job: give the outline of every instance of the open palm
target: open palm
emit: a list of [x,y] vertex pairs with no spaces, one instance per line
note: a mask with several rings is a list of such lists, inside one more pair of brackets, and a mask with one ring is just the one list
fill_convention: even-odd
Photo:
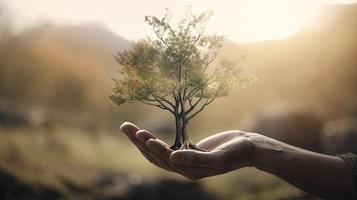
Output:
[[204,151],[190,150],[178,150],[174,151],[170,149],[169,145],[155,137],[147,131],[139,129],[138,127],[133,124],[126,122],[120,128],[138,148],[147,159],[154,164],[164,169],[176,172],[190,179],[199,179],[225,173],[244,166],[250,166],[254,152],[254,146],[251,141],[252,138],[260,137],[259,134],[243,132],[241,131],[225,131],[206,138],[197,143],[197,146]]

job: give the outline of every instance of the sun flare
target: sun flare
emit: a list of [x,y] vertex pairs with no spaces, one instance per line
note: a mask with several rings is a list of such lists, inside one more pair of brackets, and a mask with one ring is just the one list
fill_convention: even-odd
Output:
[[290,1],[284,0],[264,1],[252,0],[250,1],[236,1],[236,3],[232,3],[233,6],[227,8],[225,12],[225,31],[227,34],[228,38],[237,42],[248,42],[279,39],[287,37],[293,34],[303,27],[313,16],[319,8],[321,4],[315,3],[315,4],[310,1]]

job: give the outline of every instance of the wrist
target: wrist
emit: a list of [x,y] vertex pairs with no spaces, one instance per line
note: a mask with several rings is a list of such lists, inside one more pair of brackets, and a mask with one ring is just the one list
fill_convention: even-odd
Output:
[[284,157],[286,154],[287,148],[284,148],[284,144],[270,138],[267,138],[264,136],[260,137],[259,137],[251,139],[253,146],[253,151],[252,156],[251,165],[256,168],[267,172],[272,173],[278,170],[280,165],[285,158]]
[[269,160],[268,156],[265,151],[265,149],[263,149],[258,145],[254,143],[253,144],[253,154],[251,163],[253,167],[254,167],[260,170],[265,170],[266,167],[267,169],[267,160]]

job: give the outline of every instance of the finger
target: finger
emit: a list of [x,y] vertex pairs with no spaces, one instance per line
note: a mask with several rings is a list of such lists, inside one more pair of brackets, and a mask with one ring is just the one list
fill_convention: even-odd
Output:
[[149,133],[147,131],[141,130],[136,126],[133,124],[129,122],[125,122],[121,125],[120,130],[125,133],[132,142],[138,147],[140,151],[143,151],[147,153],[145,154],[149,154],[150,150],[146,147],[144,143],[137,135],[141,137],[144,133],[146,138]]
[[[157,162],[155,163],[160,165],[160,167],[161,167],[171,171],[173,171],[173,169],[167,161],[169,159],[164,159],[164,160],[154,152],[145,144],[146,141],[152,139],[156,139],[151,133],[145,130],[138,130],[140,131],[136,132],[135,137],[139,139],[141,141],[140,146],[142,146],[143,151],[151,157]],[[165,144],[163,145],[168,146],[169,145]],[[159,141],[158,138],[157,140]],[[161,143],[163,144],[163,142]]]
[[221,163],[222,157],[221,158],[221,153],[217,152],[204,152],[192,150],[180,150],[173,152],[170,156],[170,161],[174,163],[178,163],[183,165],[197,167],[204,167],[219,168],[219,163]]
[[156,155],[154,152],[147,147],[146,147],[144,143],[139,142],[136,146],[137,146],[140,151],[150,162],[159,167],[170,171],[175,171],[169,163],[165,160],[164,160]]
[[[147,131],[141,130],[136,126],[133,124],[129,122],[125,122],[121,125],[120,130],[125,133],[130,140],[136,145],[139,150],[144,156],[147,159],[152,163],[159,167],[163,168],[167,170],[174,171],[174,170],[168,162],[162,160],[156,156],[155,155],[137,136],[136,138],[136,134],[137,132],[139,136],[145,133],[145,137],[149,136]],[[153,136],[149,133],[151,136],[148,137],[154,137]]]
[[151,150],[159,157],[167,161],[169,161],[169,157],[170,155],[173,151],[167,144],[162,141],[158,139],[149,139],[149,140],[145,142],[145,145]]
[[145,152],[145,157],[151,157],[148,152],[148,150],[144,144],[137,138],[135,137],[136,133],[140,131],[140,129],[136,126],[133,124],[129,122],[125,122],[120,126],[120,130],[131,140],[133,144],[137,146],[137,148],[144,154]]
[[125,122],[120,126],[120,130],[125,133],[125,134],[137,147],[145,157],[147,157],[150,162],[154,160],[151,155],[150,156],[149,149],[136,137],[135,137],[137,132],[140,132],[140,129],[136,126],[133,124],[129,122]]
[[162,163],[163,166],[164,164],[166,168],[170,168],[170,171],[176,171],[169,161],[169,157],[173,150],[171,150],[167,144],[162,141],[158,139],[150,139],[144,143],[150,149],[152,153],[151,155]]
[[228,140],[237,135],[237,131],[226,131],[224,132],[218,133],[214,135],[208,137],[204,139],[197,143],[197,146],[202,149],[209,150],[215,149],[215,148],[223,143]]
[[161,166],[158,161],[154,158],[148,153],[144,150],[142,148],[138,147],[139,150],[146,159],[150,162],[159,167],[161,167]]
[[129,139],[133,140],[136,132],[140,130],[137,126],[129,122],[125,122],[120,126],[120,130],[124,133],[129,137]]
[[156,139],[156,137],[155,137],[149,132],[145,130],[140,130],[136,132],[135,137],[137,138],[144,143],[148,140],[151,139]]

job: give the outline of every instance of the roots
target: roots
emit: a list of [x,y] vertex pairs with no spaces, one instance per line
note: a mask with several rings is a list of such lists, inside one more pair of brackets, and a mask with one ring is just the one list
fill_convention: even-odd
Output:
[[201,149],[196,145],[193,142],[189,141],[184,141],[186,142],[179,144],[181,143],[176,143],[172,146],[171,147],[172,150],[183,150],[187,149],[192,150],[203,151],[205,150]]

